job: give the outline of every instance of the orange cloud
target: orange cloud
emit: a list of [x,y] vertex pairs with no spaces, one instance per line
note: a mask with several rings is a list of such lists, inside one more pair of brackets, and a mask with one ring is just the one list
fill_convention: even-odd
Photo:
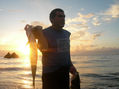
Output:
[[50,25],[47,25],[42,22],[37,21],[33,21],[32,23],[31,21],[31,25],[35,26],[38,25],[42,26],[44,28],[48,27]]

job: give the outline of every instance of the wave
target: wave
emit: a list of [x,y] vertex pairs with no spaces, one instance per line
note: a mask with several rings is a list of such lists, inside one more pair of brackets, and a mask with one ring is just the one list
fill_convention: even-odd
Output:
[[119,81],[119,72],[115,72],[115,73],[102,74],[94,74],[92,73],[88,74],[84,74],[81,76],[89,77],[98,78],[102,80],[110,80]]
[[5,68],[0,68],[1,71],[16,71],[25,70],[23,69],[28,70],[30,69],[28,68],[24,68],[14,67],[8,68],[9,67]]

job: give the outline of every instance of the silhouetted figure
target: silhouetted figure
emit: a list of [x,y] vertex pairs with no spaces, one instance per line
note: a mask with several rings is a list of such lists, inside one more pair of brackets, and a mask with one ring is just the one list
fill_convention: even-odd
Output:
[[[38,39],[39,50],[42,52],[42,78],[43,88],[41,89],[69,89],[69,72],[73,75],[77,72],[75,68],[72,63],[70,55],[70,37],[71,33],[63,28],[65,24],[65,15],[63,10],[59,8],[55,8],[57,9],[52,10],[49,17],[50,20],[52,25],[49,27],[45,29],[41,30],[41,27],[39,26],[34,27],[30,25],[26,25],[25,30],[27,30],[31,29],[33,34],[36,39]],[[46,39],[48,47],[49,48],[45,48],[44,45],[46,45],[44,41]],[[41,39],[42,38],[44,39]]]

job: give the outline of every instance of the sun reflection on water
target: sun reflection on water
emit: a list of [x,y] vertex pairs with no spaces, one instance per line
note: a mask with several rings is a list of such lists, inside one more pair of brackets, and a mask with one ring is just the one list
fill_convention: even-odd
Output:
[[21,61],[22,62],[22,66],[26,68],[29,68],[30,66],[30,59],[28,58],[26,58]]
[[23,86],[23,87],[27,89],[32,88],[33,88],[32,83],[31,81],[27,80],[22,80]]

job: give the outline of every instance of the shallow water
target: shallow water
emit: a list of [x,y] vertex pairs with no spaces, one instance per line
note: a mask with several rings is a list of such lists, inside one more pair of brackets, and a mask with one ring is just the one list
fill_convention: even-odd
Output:
[[[72,56],[72,60],[74,65],[75,65],[77,69],[80,74],[81,82],[81,89],[119,89],[119,55],[110,55],[106,56],[102,55],[104,56]],[[30,67],[29,58],[22,58],[10,59],[2,58],[1,56],[0,61],[0,89],[33,89],[32,82],[32,77]],[[41,60],[40,62],[41,56],[38,61],[38,66],[37,70],[36,79],[35,84],[36,82],[35,89],[42,89],[42,83],[41,79],[42,67]]]
[[[109,55],[111,56],[107,55],[109,56],[81,56],[75,57],[72,59],[78,62],[75,62],[76,67],[79,69],[81,78],[81,85],[82,89],[119,89],[119,55]],[[78,60],[80,61],[77,61]]]
[[[0,89],[33,89],[32,82],[32,76],[30,66],[29,58],[17,58],[13,59],[1,58],[0,61]],[[41,89],[42,82],[41,81],[41,63],[42,62],[38,61],[38,65],[36,77],[36,89]]]

